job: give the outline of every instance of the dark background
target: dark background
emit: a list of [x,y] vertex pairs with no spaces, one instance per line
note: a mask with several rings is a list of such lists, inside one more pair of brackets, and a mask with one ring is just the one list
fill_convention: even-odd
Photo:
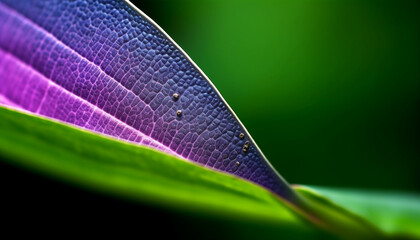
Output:
[[282,175],[291,183],[345,187],[420,191],[419,167],[420,163],[420,112],[420,10],[418,1],[399,1],[277,0],[273,1],[213,0],[194,1],[190,0],[144,0],[133,2],[163,28],[189,55],[209,77],[241,120],[269,160]]

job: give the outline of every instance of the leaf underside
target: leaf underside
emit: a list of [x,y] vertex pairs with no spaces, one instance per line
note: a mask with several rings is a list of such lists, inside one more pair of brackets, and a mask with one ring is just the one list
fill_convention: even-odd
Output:
[[267,161],[239,121],[209,81],[179,48],[149,19],[124,1],[103,0],[95,1],[30,0],[26,1],[0,0],[0,82],[0,104],[10,106],[79,126],[86,129],[143,145],[150,146],[168,153],[226,172],[248,179],[292,200],[293,192]]

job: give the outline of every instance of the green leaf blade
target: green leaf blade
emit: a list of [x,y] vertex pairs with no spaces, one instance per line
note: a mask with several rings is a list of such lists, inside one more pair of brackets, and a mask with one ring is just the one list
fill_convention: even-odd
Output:
[[[399,236],[403,233],[413,236],[419,236],[415,229],[416,220],[420,214],[413,212],[413,221],[402,227],[397,225],[398,231],[391,231],[383,226],[385,221],[378,223],[366,220],[369,216],[348,205],[342,204],[349,209],[342,208],[337,204],[310,190],[303,192],[299,188],[295,188],[302,198],[304,203],[298,207],[292,205],[271,192],[253,183],[231,175],[205,168],[201,166],[152,149],[112,139],[47,119],[0,107],[0,158],[8,163],[48,177],[56,181],[65,182],[80,188],[130,200],[137,203],[154,205],[181,213],[192,213],[204,221],[215,219],[212,224],[233,227],[229,231],[232,236],[240,236],[245,239],[251,239],[263,235],[268,239],[293,236],[298,239],[320,239],[351,238],[357,236],[358,239]],[[324,194],[340,204],[344,203],[332,193],[339,195],[340,191],[331,191]],[[394,221],[398,221],[398,215],[390,214]],[[226,237],[224,233],[217,233]],[[384,231],[389,235],[383,235]],[[199,228],[204,226],[194,226]]]
[[354,190],[334,188],[329,188],[314,186],[304,187],[310,191],[324,196],[350,211],[362,217],[367,221],[373,224],[384,232],[391,236],[420,238],[420,196],[416,194],[400,192],[380,191],[375,190],[371,191],[365,190]]
[[170,209],[191,212],[199,215],[203,218],[210,216],[220,216],[226,222],[245,221],[249,223],[268,224],[268,228],[277,234],[294,232],[298,235],[309,236],[326,234],[315,228],[307,221],[297,214],[275,195],[261,187],[255,184],[228,174],[210,170],[191,162],[185,161],[152,149],[108,138],[50,120],[0,107],[0,155],[2,159],[11,164],[48,177],[56,181],[62,181],[86,189],[141,203],[151,204]]

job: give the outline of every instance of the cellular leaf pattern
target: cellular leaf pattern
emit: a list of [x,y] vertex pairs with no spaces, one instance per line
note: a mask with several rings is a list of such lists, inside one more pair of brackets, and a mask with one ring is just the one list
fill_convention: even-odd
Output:
[[116,138],[152,147],[211,168],[237,175],[261,185],[286,198],[290,199],[293,194],[287,184],[270,165],[237,118],[211,83],[178,46],[151,20],[129,2],[109,0],[78,0],[74,1],[66,0],[0,0],[0,104],[55,119]]

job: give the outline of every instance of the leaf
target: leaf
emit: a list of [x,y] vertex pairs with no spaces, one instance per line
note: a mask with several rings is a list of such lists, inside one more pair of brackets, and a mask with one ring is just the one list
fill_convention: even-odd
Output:
[[300,191],[309,191],[314,195],[321,195],[330,199],[341,206],[354,213],[365,218],[365,220],[375,225],[384,232],[396,236],[410,236],[420,238],[420,197],[419,195],[400,192],[388,192],[360,190],[350,190],[320,187],[316,186],[302,187],[294,187]]
[[[381,226],[382,224],[363,217],[369,217],[349,206],[347,210],[308,187],[295,187],[310,209],[306,210],[297,208],[262,187],[236,177],[216,171],[212,171],[201,166],[149,148],[118,141],[42,118],[0,107],[0,158],[14,165],[34,171],[59,181],[64,181],[91,190],[102,192],[137,202],[145,202],[181,212],[191,212],[199,216],[201,222],[216,218],[211,224],[219,226],[235,226],[231,233],[235,236],[239,235],[248,239],[263,234],[269,238],[277,239],[282,236],[293,236],[304,239],[314,238],[327,239],[335,235],[351,239],[382,238],[413,234],[416,228],[401,227],[399,231],[388,231]],[[344,196],[351,200],[351,194],[343,195],[341,190],[320,189],[327,192],[326,196]],[[388,220],[399,220],[398,216],[390,213]],[[412,217],[418,219],[420,214],[413,211]],[[371,198],[368,193],[365,199]],[[392,206],[397,211],[399,207]],[[393,212],[390,207],[387,212]],[[334,235],[327,234],[326,230]],[[388,233],[384,235],[381,230]],[[338,200],[339,205],[343,201]]]
[[67,182],[91,190],[103,192],[113,195],[130,199],[136,202],[144,202],[190,212],[200,215],[205,219],[213,215],[218,216],[223,223],[244,221],[251,225],[255,224],[262,225],[277,234],[282,231],[300,236],[326,235],[314,228],[295,213],[284,201],[268,191],[252,183],[224,173],[209,170],[198,165],[152,149],[122,142],[107,138],[55,122],[0,107],[0,159],[4,159],[11,164],[35,171],[54,179]]
[[40,1],[36,0],[26,1],[2,0],[0,6],[0,103],[52,118],[124,140],[137,142],[201,164],[210,168],[224,171],[255,182],[292,201],[296,198],[295,193],[271,166],[235,115],[209,80],[180,48],[151,20],[129,2],[119,1],[64,1],[58,0]]
[[[171,154],[172,156],[148,149],[108,139],[49,121],[0,108],[0,154],[10,163],[85,187],[140,201],[146,201],[209,214],[209,209],[218,213],[270,223],[284,230],[290,226],[298,236],[301,230],[310,235],[319,232],[308,222],[338,235],[356,239],[385,237],[381,230],[393,234],[415,234],[416,216],[408,220],[408,227],[395,224],[395,231],[380,220],[378,226],[355,213],[361,209],[352,212],[307,189],[299,189],[297,195],[268,163],[245,129],[208,79],[177,45],[149,19],[131,5],[120,1],[98,1],[86,3],[82,1],[14,1],[4,0],[0,5],[0,103],[21,110],[45,116],[117,138],[153,147]],[[264,189],[243,180],[182,161],[176,156],[249,179],[279,194],[281,198]]]
[[[326,239],[335,236],[360,239],[386,237],[380,230],[376,229],[376,222],[371,223],[354,212],[345,209],[311,190],[295,187],[303,196],[306,203],[312,210],[307,211],[297,208],[265,189],[252,183],[224,173],[210,170],[201,166],[149,148],[118,141],[42,118],[0,107],[0,158],[11,164],[48,176],[57,181],[62,181],[91,190],[102,192],[137,202],[148,203],[183,212],[191,212],[199,216],[202,222],[212,218],[217,218],[212,224],[218,225],[231,224],[237,227],[237,232],[232,229],[233,233],[242,235],[248,239],[252,236],[271,233],[268,237],[293,236],[304,239],[315,238]],[[325,230],[334,234],[327,234]]]

